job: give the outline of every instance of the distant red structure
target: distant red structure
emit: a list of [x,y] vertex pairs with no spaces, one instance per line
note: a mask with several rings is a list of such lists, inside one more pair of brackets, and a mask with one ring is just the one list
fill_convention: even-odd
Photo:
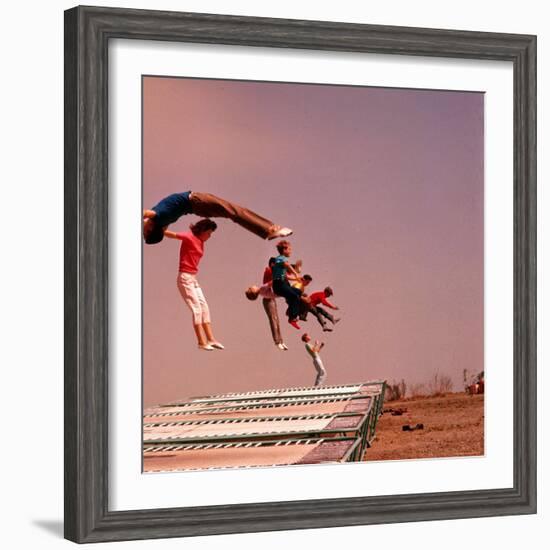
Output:
[[477,383],[472,384],[467,387],[467,391],[470,395],[483,394],[484,394],[484,379],[480,379]]

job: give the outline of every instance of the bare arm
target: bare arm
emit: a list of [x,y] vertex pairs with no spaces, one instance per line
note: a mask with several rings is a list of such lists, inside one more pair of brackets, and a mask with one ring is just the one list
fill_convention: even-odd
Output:
[[151,219],[155,217],[156,216],[156,212],[148,209],[143,211],[143,218],[146,219]]
[[338,310],[339,308],[331,303],[325,298],[320,301],[326,306],[334,310]]
[[283,264],[286,269],[293,275],[295,279],[299,279],[300,276],[299,275],[292,266],[292,265],[287,262],[286,262]]
[[173,239],[177,239],[182,240],[182,237],[176,233],[172,231],[166,230],[164,230],[164,236]]

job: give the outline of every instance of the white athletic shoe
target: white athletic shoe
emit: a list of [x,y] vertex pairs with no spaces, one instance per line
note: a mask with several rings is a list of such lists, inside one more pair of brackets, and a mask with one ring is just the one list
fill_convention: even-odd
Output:
[[199,344],[198,346],[199,350],[212,351],[216,349],[209,343],[204,345]]
[[207,342],[209,343],[207,344],[216,349],[221,350],[225,349],[223,345],[219,342],[215,341]]
[[285,345],[283,343],[279,343],[275,345],[279,348],[278,349],[282,350],[286,350],[287,349]]
[[277,226],[276,225],[274,229],[268,237],[268,241],[273,239],[286,237],[292,235],[293,231],[289,228]]
[[284,350],[288,350],[289,349],[286,345],[286,344],[283,343],[282,345]]

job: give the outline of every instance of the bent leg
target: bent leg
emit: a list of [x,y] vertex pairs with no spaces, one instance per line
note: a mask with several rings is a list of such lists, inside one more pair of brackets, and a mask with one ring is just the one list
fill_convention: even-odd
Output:
[[278,295],[284,297],[288,306],[287,313],[289,320],[294,320],[298,317],[300,300],[300,291],[291,287],[287,281],[274,281],[273,286],[273,291]]
[[220,217],[229,219],[262,238],[265,239],[271,234],[275,225],[271,220],[265,218],[246,208],[211,194],[207,193],[192,192],[190,199],[191,207],[193,213],[201,217],[212,218]]

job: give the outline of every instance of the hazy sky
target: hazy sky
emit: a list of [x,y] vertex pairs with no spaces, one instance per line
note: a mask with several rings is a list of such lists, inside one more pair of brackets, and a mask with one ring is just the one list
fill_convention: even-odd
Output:
[[[380,379],[404,379],[410,384],[427,382],[437,373],[451,376],[458,390],[462,385],[462,370],[483,371],[483,94],[458,92],[148,77],[144,79],[144,158],[143,205],[148,209],[169,193],[191,190],[213,193],[248,207],[276,222],[294,228],[292,259],[303,259],[303,272],[313,275],[312,292],[331,285],[343,319],[332,333],[324,333],[311,315],[300,332],[286,324],[284,300],[279,301],[279,315],[288,352],[279,351],[273,343],[261,301],[249,302],[243,294],[247,285],[259,283],[268,258],[276,254],[274,241],[264,241],[228,220],[218,220],[218,229],[207,243],[198,278],[211,308],[213,332],[227,348],[221,352],[198,351],[189,312],[176,287],[180,241],[168,240],[143,248],[144,323],[143,328],[144,406],[202,394],[313,384],[316,372],[299,336],[305,331],[327,343],[321,354],[328,373],[326,384],[336,384]],[[184,216],[171,229],[185,232],[196,216]]]

